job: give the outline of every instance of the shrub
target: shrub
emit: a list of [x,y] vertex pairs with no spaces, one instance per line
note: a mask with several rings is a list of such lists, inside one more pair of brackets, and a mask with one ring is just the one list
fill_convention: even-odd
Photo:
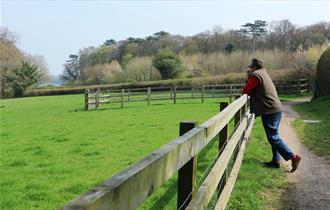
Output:
[[316,89],[314,95],[315,98],[319,96],[330,95],[330,67],[330,47],[328,47],[323,53],[319,59],[317,65],[316,87]]
[[181,61],[177,54],[176,54],[169,49],[165,48],[160,50],[159,51],[155,56],[152,61],[154,67],[158,70],[161,75],[162,79],[172,79],[178,76],[181,70]]

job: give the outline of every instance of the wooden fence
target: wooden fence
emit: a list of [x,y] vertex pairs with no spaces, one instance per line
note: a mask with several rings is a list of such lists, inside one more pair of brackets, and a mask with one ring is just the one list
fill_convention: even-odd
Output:
[[[210,98],[229,97],[231,102],[234,95],[240,94],[244,84],[221,84],[219,85],[203,85],[199,87],[194,86],[184,87],[180,86],[168,87],[152,87],[128,89],[114,90],[106,90],[100,91],[100,89],[93,89],[95,90],[86,89],[85,94],[85,110],[98,109],[103,104],[120,103],[120,107],[123,108],[125,103],[135,101],[145,101],[150,106],[151,101],[162,100],[172,100],[174,104],[181,99],[200,99],[202,104],[206,98]],[[307,92],[309,88],[308,80],[304,79],[298,79],[300,80],[274,82],[279,92],[280,93]]]
[[135,89],[108,90],[102,91],[102,92],[98,89],[94,90],[86,89],[85,94],[85,110],[98,109],[101,104],[120,103],[120,107],[123,108],[124,107],[124,103],[136,101],[145,101],[150,106],[151,101],[164,100],[171,100],[176,105],[177,100],[186,99],[200,99],[202,103],[207,98],[229,97],[231,102],[233,95],[240,94],[243,84],[226,84],[224,85],[205,85],[198,87],[187,86],[161,87],[133,88]]
[[[195,122],[189,122],[185,121],[180,123],[180,136],[168,144],[153,152],[148,156],[136,164],[120,172],[104,182],[104,183],[92,189],[66,205],[60,210],[80,210],[84,209],[93,210],[128,210],[138,208],[144,201],[167,181],[172,177],[178,173],[178,186],[177,209],[181,210],[185,209],[198,210],[206,209],[213,195],[217,196],[217,202],[214,209],[225,209],[227,204],[242,162],[244,151],[254,123],[254,115],[249,113],[248,99],[247,95],[243,95],[229,105],[227,102],[220,103],[220,112],[198,127]],[[218,141],[218,155],[215,163],[207,176],[199,187],[196,184],[197,154],[212,141]],[[228,136],[228,128],[232,119],[234,120],[235,128],[232,134]],[[228,167],[231,159],[234,162],[233,167]]]

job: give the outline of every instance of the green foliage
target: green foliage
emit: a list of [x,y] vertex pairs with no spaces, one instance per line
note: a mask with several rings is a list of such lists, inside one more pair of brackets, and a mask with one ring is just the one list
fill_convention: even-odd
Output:
[[249,36],[255,37],[265,35],[267,31],[266,27],[268,22],[260,20],[255,20],[254,23],[247,23],[243,25],[239,31],[240,32],[246,35],[251,35]]
[[[202,54],[207,59],[209,55],[220,55],[219,59],[203,60],[193,63],[193,67],[187,67],[188,71],[182,72],[181,77],[188,78],[220,74],[239,71],[244,68],[251,58],[251,45],[255,56],[259,57],[264,54],[270,58],[271,62],[262,57],[266,64],[271,63],[267,66],[273,69],[288,68],[294,68],[292,60],[296,60],[295,56],[296,52],[302,50],[303,54],[315,45],[323,45],[327,43],[328,32],[330,28],[330,23],[326,22],[322,22],[310,25],[306,27],[297,27],[288,20],[275,21],[271,23],[270,31],[266,34],[266,21],[257,20],[251,23],[244,24],[240,30],[222,30],[221,27],[212,31],[208,31],[191,36],[174,35],[164,31],[160,31],[146,37],[129,37],[124,40],[107,39],[100,47],[81,48],[77,54],[78,58],[77,66],[79,71],[75,71],[74,65],[65,64],[66,78],[68,75],[71,84],[90,84],[103,83],[109,80],[98,79],[93,72],[85,72],[92,70],[94,66],[105,65],[114,61],[118,61],[124,71],[127,71],[127,66],[134,58],[149,57],[154,57],[158,53],[160,49],[167,48],[179,55],[181,60],[185,56],[193,56]],[[123,78],[122,75],[117,79],[111,79],[111,81],[127,81],[132,78]],[[136,76],[140,78],[146,78],[142,74]],[[314,73],[309,71],[312,79]],[[274,55],[268,56],[272,50]],[[255,51],[256,46],[261,50]],[[86,77],[86,75],[91,75],[91,77]],[[76,82],[74,77],[78,77]],[[263,38],[258,39],[261,35]],[[308,65],[305,69],[309,69]]]
[[154,67],[159,70],[160,73],[162,77],[162,79],[172,79],[178,76],[181,71],[181,63],[182,63],[178,55],[173,52],[169,49],[165,48],[160,50],[159,51],[155,56],[152,61]]
[[105,46],[112,46],[117,44],[115,40],[113,39],[109,39],[107,40],[102,44]]
[[228,43],[225,48],[226,53],[231,54],[235,47],[235,44],[233,43]]
[[330,93],[330,48],[329,46],[323,53],[320,57],[317,64],[317,69],[316,84],[315,97],[328,95],[329,97]]
[[14,95],[14,97],[22,97],[28,87],[36,83],[37,83],[39,76],[38,70],[38,66],[28,61],[22,61],[21,65],[16,67],[13,69],[13,73],[11,75],[7,76],[7,82],[9,82]]

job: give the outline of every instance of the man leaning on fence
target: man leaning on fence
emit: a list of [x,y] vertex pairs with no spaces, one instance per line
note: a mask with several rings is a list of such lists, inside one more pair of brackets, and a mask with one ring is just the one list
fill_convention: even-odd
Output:
[[250,65],[248,67],[246,84],[243,90],[243,94],[248,94],[250,97],[251,113],[254,113],[256,117],[261,116],[262,121],[265,132],[268,140],[271,145],[273,157],[270,162],[266,162],[263,164],[267,167],[276,168],[280,168],[280,163],[281,155],[286,161],[291,160],[292,164],[291,173],[297,169],[299,164],[301,160],[300,156],[293,153],[286,143],[280,138],[279,133],[279,126],[282,114],[281,109],[281,104],[274,84],[267,72],[263,67],[263,62],[259,59],[253,58]]

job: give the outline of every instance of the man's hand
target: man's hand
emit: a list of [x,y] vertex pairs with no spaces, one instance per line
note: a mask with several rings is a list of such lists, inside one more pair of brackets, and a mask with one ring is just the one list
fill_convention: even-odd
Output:
[[248,69],[246,72],[246,82],[247,84],[247,80],[249,79],[250,76],[251,78],[251,71]]

